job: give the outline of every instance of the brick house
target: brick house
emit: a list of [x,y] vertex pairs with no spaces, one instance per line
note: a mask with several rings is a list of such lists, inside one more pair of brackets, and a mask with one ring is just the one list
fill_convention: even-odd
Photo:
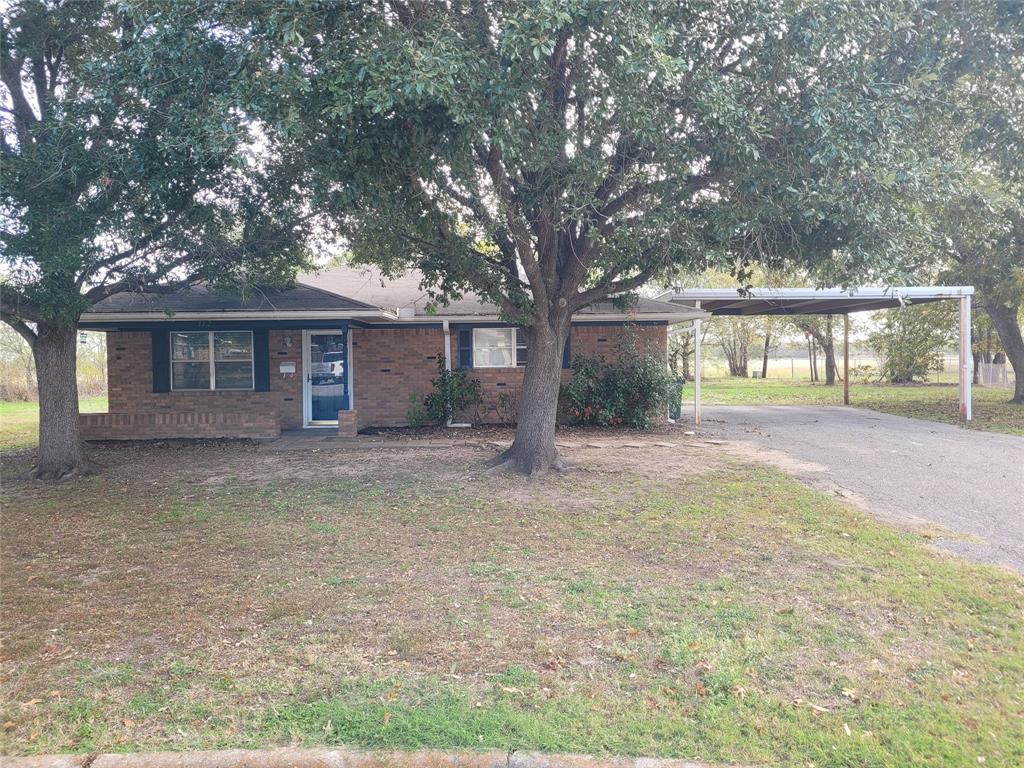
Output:
[[[282,429],[333,428],[346,435],[367,427],[405,425],[411,402],[428,394],[440,359],[447,365],[470,369],[482,385],[483,403],[466,418],[480,424],[513,419],[522,382],[525,351],[522,333],[500,321],[496,307],[471,294],[444,307],[432,307],[416,272],[391,281],[370,269],[339,267],[300,277],[294,288],[239,297],[214,293],[201,286],[171,295],[115,294],[81,317],[81,328],[107,332],[108,378],[108,413],[81,414],[84,439],[127,439],[187,437],[276,437]],[[574,318],[564,357],[565,379],[571,375],[571,358],[578,353],[614,356],[627,332],[640,349],[667,354],[667,326],[704,315],[698,310],[643,298],[626,312],[607,301],[588,306]]]

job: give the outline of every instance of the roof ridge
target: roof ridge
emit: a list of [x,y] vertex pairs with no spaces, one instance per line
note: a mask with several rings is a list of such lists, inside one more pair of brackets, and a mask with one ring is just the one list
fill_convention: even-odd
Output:
[[366,308],[373,309],[387,309],[378,305],[371,304],[340,294],[334,292],[302,281],[297,277],[295,281],[296,286],[300,286],[320,293],[335,298],[343,299]]

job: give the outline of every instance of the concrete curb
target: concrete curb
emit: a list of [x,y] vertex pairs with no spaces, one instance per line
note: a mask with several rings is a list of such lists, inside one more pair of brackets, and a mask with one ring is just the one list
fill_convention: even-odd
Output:
[[83,755],[58,755],[6,758],[0,760],[5,768],[707,768],[706,764],[674,759],[598,757],[579,755],[549,755],[533,752],[452,752],[427,750],[421,751],[365,751],[345,749],[303,748],[283,748],[268,750],[239,750]]

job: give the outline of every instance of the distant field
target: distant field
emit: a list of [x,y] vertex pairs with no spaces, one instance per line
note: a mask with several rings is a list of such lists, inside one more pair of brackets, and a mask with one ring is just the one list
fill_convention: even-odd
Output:
[[[767,376],[768,380],[780,380],[798,384],[810,382],[810,364],[806,356],[769,357]],[[929,383],[935,383],[958,384],[958,359],[954,356],[946,356],[943,361],[942,370],[930,372]],[[703,376],[708,379],[728,377],[728,369],[726,361],[714,356],[704,358],[702,368]],[[877,376],[879,362],[877,358],[869,355],[857,355],[851,354],[850,363],[851,372],[857,369],[870,369],[874,372],[871,376]],[[750,361],[749,370],[761,372],[761,361],[759,357]],[[818,370],[821,377],[825,375],[824,357],[820,356],[818,363]],[[837,363],[842,367],[841,355]]]
[[[958,422],[958,387],[954,384],[890,385],[853,383],[850,389],[852,406],[923,419],[951,423]],[[822,405],[841,405],[843,392],[841,383],[834,386],[767,379],[761,380],[721,378],[703,380],[702,385],[702,402],[707,404]],[[1009,404],[1009,390],[977,387],[973,387],[973,420],[970,424],[971,428],[1024,435],[1024,406]],[[687,383],[686,394],[692,402],[692,384]]]
[[[0,402],[0,452],[26,450],[36,446],[38,438],[38,402]],[[80,412],[105,412],[107,408],[107,397],[101,396],[80,399]]]

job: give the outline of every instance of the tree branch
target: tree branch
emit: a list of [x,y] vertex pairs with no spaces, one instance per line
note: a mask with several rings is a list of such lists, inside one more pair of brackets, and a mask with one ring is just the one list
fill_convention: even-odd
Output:
[[571,304],[571,311],[574,313],[591,303],[613,294],[631,291],[647,283],[664,265],[656,263],[648,266],[632,277],[620,280],[614,280],[618,272],[613,272],[597,285],[585,291],[577,293]]
[[488,148],[480,146],[475,148],[478,164],[486,171],[504,207],[508,229],[513,241],[534,295],[535,301],[547,308],[549,301],[547,286],[533,250],[529,232],[529,227],[522,215],[518,201],[503,165],[501,151],[495,145]]
[[4,311],[0,313],[0,318],[23,337],[28,344],[30,348],[34,349],[36,341],[37,335],[25,322],[18,318]]
[[144,275],[132,275],[126,276],[110,284],[102,283],[93,287],[84,294],[86,300],[92,305],[114,294],[132,290],[152,293],[171,292],[185,286],[193,284],[201,279],[197,274],[171,283],[161,283],[172,272],[194,258],[193,254],[188,253],[161,266],[157,271]]
[[147,247],[164,234],[182,215],[183,211],[179,210],[171,213],[164,221],[157,224],[145,235],[139,238],[131,247],[113,254],[97,261],[82,270],[76,280],[76,286],[80,288],[91,277],[102,269],[113,268],[123,260],[137,256],[141,250]]
[[49,111],[49,91],[47,82],[46,70],[41,51],[31,61],[32,80],[41,121],[46,121]]
[[[614,226],[610,221],[615,215],[636,202],[645,195],[661,187],[678,182],[670,179],[653,182],[643,182],[635,184],[596,212],[597,231],[606,237],[614,231]],[[700,174],[690,176],[682,185],[694,194],[710,186],[717,178],[715,174]]]
[[4,284],[0,284],[0,310],[4,315],[32,322],[39,322],[42,318],[42,314],[37,306],[18,291]]
[[0,62],[0,79],[4,84],[9,92],[15,117],[15,126],[19,142],[24,147],[29,145],[31,139],[30,128],[39,122],[25,95],[21,78],[21,71],[24,58],[9,58],[5,56]]

